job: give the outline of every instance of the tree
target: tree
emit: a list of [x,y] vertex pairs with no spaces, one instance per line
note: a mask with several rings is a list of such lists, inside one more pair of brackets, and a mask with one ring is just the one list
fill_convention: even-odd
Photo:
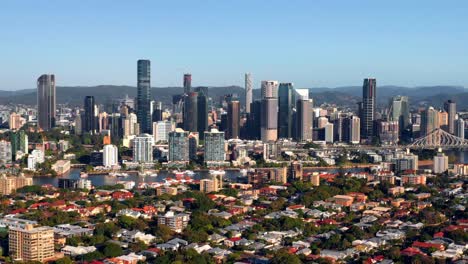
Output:
[[118,245],[114,243],[109,243],[111,242],[107,243],[106,244],[104,248],[103,252],[106,257],[115,257],[123,255],[123,251],[121,247]]
[[71,264],[74,262],[69,258],[71,257],[66,256],[66,257],[59,259],[55,261],[55,264]]
[[167,241],[171,239],[173,235],[174,232],[167,226],[165,225],[157,225],[157,227],[155,231],[155,235],[159,237],[164,241]]
[[300,259],[297,255],[293,254],[291,254],[284,249],[281,249],[275,252],[273,257],[271,260],[271,264],[281,264],[285,263],[292,264],[298,264],[302,263]]

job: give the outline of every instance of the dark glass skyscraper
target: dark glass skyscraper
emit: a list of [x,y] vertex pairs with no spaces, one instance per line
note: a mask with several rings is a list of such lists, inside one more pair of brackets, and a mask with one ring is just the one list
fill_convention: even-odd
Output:
[[363,85],[363,97],[361,113],[361,138],[365,139],[370,141],[374,135],[373,126],[373,121],[375,120],[376,104],[376,79],[372,78],[365,78]]
[[279,83],[278,100],[279,109],[278,118],[278,134],[279,138],[293,138],[292,131],[293,123],[292,117],[294,102],[293,97],[294,93],[293,88],[293,83]]
[[456,109],[456,104],[454,101],[450,100],[444,102],[444,109],[448,114],[448,132],[452,134],[456,133],[455,132],[455,117],[457,112]]
[[38,125],[39,128],[46,131],[50,129],[55,126],[56,108],[56,95],[55,76],[53,75],[44,74],[39,77],[37,81],[37,99],[38,111],[37,115]]
[[184,74],[183,84],[184,88],[184,93],[187,94],[190,92],[191,92],[191,86],[192,78],[191,74]]
[[205,132],[208,131],[208,104],[207,91],[208,91],[207,87],[197,87],[198,96],[197,101],[197,121],[198,131],[200,139],[204,139]]
[[95,105],[95,101],[94,96],[86,96],[84,100],[84,116],[83,125],[82,129],[87,132],[92,133],[96,132],[96,120]]
[[137,65],[138,70],[137,75],[137,116],[140,127],[142,133],[151,133],[152,128],[150,104],[151,104],[151,86],[150,81],[151,69],[149,60],[138,60]]
[[198,132],[198,108],[198,103],[197,101],[198,97],[198,93],[194,92],[189,92],[191,93],[186,94],[184,98],[184,105],[183,120],[184,130],[190,132]]

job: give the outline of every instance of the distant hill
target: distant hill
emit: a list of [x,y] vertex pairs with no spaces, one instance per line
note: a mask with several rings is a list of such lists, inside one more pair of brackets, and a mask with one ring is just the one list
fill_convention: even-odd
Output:
[[[386,105],[391,97],[398,95],[405,95],[410,98],[410,102],[413,106],[422,105],[432,105],[436,107],[441,107],[444,101],[450,99],[454,99],[458,104],[458,109],[468,109],[468,91],[464,87],[456,86],[441,86],[414,87],[414,88],[395,86],[379,86],[377,92],[378,104],[382,105]],[[98,86],[89,86],[57,87],[57,104],[67,103],[71,105],[83,105],[83,98],[87,95],[95,96],[97,103],[105,103],[112,99],[122,98],[126,95],[131,97],[135,97],[137,91],[136,87],[128,86],[102,85]],[[327,88],[310,88],[310,95],[314,100],[316,105],[327,103],[353,107],[361,100],[362,94],[362,87],[358,86],[345,86],[347,87]],[[0,91],[0,104],[13,103],[19,103],[32,105],[36,104],[36,89],[27,89],[15,91]],[[228,86],[224,87],[209,87],[209,95],[216,103],[223,95],[230,94],[238,94],[242,104],[244,104],[244,88],[237,86]],[[163,87],[161,88],[152,88],[152,95],[155,100],[160,101],[167,106],[171,104],[172,96],[178,94],[182,94],[183,87]],[[260,94],[259,89],[254,89],[254,99],[259,98]]]

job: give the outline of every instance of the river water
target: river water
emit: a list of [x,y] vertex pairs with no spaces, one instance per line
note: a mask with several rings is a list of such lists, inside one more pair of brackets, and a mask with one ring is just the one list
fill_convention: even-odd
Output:
[[[92,181],[93,186],[114,185],[120,181],[133,181],[137,184],[143,182],[149,183],[152,182],[160,182],[169,177],[174,178],[174,174],[170,171],[160,171],[157,177],[141,177],[136,174],[131,174],[127,177],[123,178],[119,178],[106,175],[89,175],[88,179]],[[58,186],[58,178],[80,179],[80,169],[72,169],[68,174],[57,177],[34,177],[33,182],[36,185],[50,184],[54,186]],[[245,182],[247,179],[241,175],[240,170],[226,170],[225,179],[234,182]],[[456,157],[456,161],[460,163],[468,163],[468,151],[458,151],[452,150],[445,153],[448,155],[452,155]],[[208,177],[209,173],[208,171],[195,171],[194,179],[196,180]],[[309,169],[306,171],[315,171],[335,173],[339,170],[335,169]],[[357,172],[362,171],[365,169],[356,168],[346,170],[348,171]]]

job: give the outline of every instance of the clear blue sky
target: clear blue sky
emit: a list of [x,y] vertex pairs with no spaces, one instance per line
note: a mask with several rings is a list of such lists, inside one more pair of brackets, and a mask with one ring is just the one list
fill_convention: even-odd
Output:
[[136,85],[136,59],[145,58],[152,60],[152,86],[173,86],[182,84],[182,74],[190,71],[193,75],[193,85],[243,85],[243,72],[251,72],[257,88],[261,80],[269,79],[295,83],[297,87],[330,87],[361,84],[364,77],[376,77],[380,85],[391,84],[408,86],[446,84],[468,86],[468,1],[409,1],[348,1],[315,0],[267,1],[259,0],[147,1],[89,0],[63,1],[14,0],[2,2],[0,10],[0,89],[8,90],[34,88],[37,77],[43,73],[56,73],[58,85],[96,85],[101,84]]

